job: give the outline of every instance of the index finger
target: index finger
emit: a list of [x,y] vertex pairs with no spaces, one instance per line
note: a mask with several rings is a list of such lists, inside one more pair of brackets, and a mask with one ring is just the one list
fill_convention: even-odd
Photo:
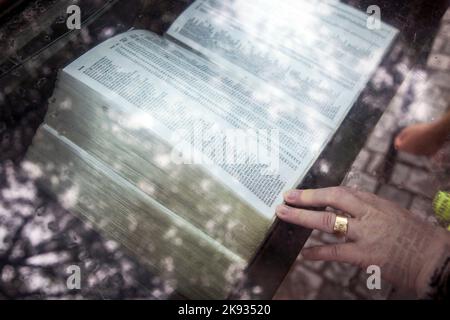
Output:
[[331,187],[331,188],[300,190],[289,190],[284,196],[285,201],[289,204],[300,207],[330,207],[341,210],[355,217],[361,217],[367,209],[367,204],[357,197],[345,187]]

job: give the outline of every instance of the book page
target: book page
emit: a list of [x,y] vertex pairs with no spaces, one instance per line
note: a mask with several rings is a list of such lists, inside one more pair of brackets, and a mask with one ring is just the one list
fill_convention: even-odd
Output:
[[321,122],[305,114],[296,114],[294,106],[264,93],[268,90],[262,82],[256,87],[247,83],[245,79],[216,64],[210,62],[194,53],[148,31],[131,31],[110,39],[87,53],[64,69],[64,73],[86,85],[109,99],[111,104],[131,115],[122,121],[121,126],[151,131],[173,147],[172,157],[160,161],[179,161],[187,166],[199,163],[215,178],[267,218],[273,219],[275,206],[282,202],[282,192],[292,187],[307,171],[329,138],[331,131]]
[[314,114],[332,128],[336,129],[343,120],[372,75],[398,31],[383,22],[378,30],[370,30],[367,26],[367,14],[334,0],[320,0],[316,1],[294,0],[273,1],[269,0],[232,0],[228,1],[206,0],[198,0],[185,11],[170,28],[168,35],[196,50],[216,63],[238,69],[240,73],[255,83],[263,81],[271,85],[271,94],[276,94],[296,105],[299,112]]

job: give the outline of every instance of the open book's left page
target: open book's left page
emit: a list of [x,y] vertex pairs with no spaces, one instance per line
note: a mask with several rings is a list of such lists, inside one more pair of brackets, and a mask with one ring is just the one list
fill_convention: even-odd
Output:
[[228,189],[267,219],[273,219],[276,205],[282,202],[282,192],[293,186],[296,180],[305,173],[330,135],[330,131],[324,125],[305,114],[300,117],[282,102],[264,96],[263,83],[250,85],[236,74],[206,60],[185,49],[147,31],[133,31],[106,42],[83,56],[66,68],[64,72],[94,90],[116,101],[121,108],[138,119],[142,129],[151,131],[174,149],[167,161],[182,163],[188,166],[199,165]]
[[[232,118],[209,108],[217,106],[211,96],[215,92],[205,86],[200,93],[196,88],[212,77],[207,75],[215,71],[211,65],[202,65],[196,56],[147,31],[132,31],[109,40],[85,54],[61,72],[44,124],[39,130],[27,155],[27,159],[42,176],[45,187],[58,198],[65,207],[128,249],[179,292],[191,298],[225,298],[236,276],[248,263],[263,239],[272,220],[247,202],[220,179],[220,174],[229,174],[222,168],[222,173],[213,174],[220,166],[213,163],[208,166],[203,162],[184,163],[177,151],[192,145],[180,129],[193,133],[191,126],[225,125]],[[192,150],[193,156],[199,156],[197,150]]]

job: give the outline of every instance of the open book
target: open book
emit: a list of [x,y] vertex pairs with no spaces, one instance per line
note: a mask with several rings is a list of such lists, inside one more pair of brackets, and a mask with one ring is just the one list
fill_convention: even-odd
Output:
[[88,52],[61,71],[45,122],[40,128],[27,155],[27,167],[43,179],[43,185],[58,198],[65,207],[120,243],[180,293],[190,298],[225,298],[237,277],[255,253],[274,219],[275,206],[282,202],[283,192],[298,185],[335,132],[377,67],[398,31],[383,23],[378,30],[369,30],[366,25],[367,15],[336,1],[301,1],[237,0],[233,1],[197,0],[179,17],[163,37],[148,31],[133,30],[109,39]]

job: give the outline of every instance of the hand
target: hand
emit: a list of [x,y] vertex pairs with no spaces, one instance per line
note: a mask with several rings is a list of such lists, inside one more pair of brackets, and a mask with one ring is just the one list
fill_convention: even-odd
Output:
[[326,189],[308,190],[292,190],[285,195],[286,205],[277,206],[277,216],[284,221],[327,232],[333,233],[336,214],[329,211],[314,211],[298,208],[302,207],[315,207],[320,208],[329,207],[340,210],[349,216],[348,229],[346,243],[331,245],[327,245],[303,249],[302,254],[306,259],[345,262],[357,265],[362,268],[366,268],[370,265],[376,265],[380,267],[382,277],[397,286],[416,290],[419,296],[425,295],[431,278],[438,264],[440,258],[450,247],[450,236],[444,229],[436,227],[421,221],[408,211],[389,201],[380,198],[375,195],[344,187],[335,187]]
[[427,156],[433,156],[443,145],[447,138],[447,134],[440,129],[439,123],[428,123],[424,124],[417,124],[407,127],[401,131],[395,139],[395,146],[397,150],[403,151],[411,154]]

